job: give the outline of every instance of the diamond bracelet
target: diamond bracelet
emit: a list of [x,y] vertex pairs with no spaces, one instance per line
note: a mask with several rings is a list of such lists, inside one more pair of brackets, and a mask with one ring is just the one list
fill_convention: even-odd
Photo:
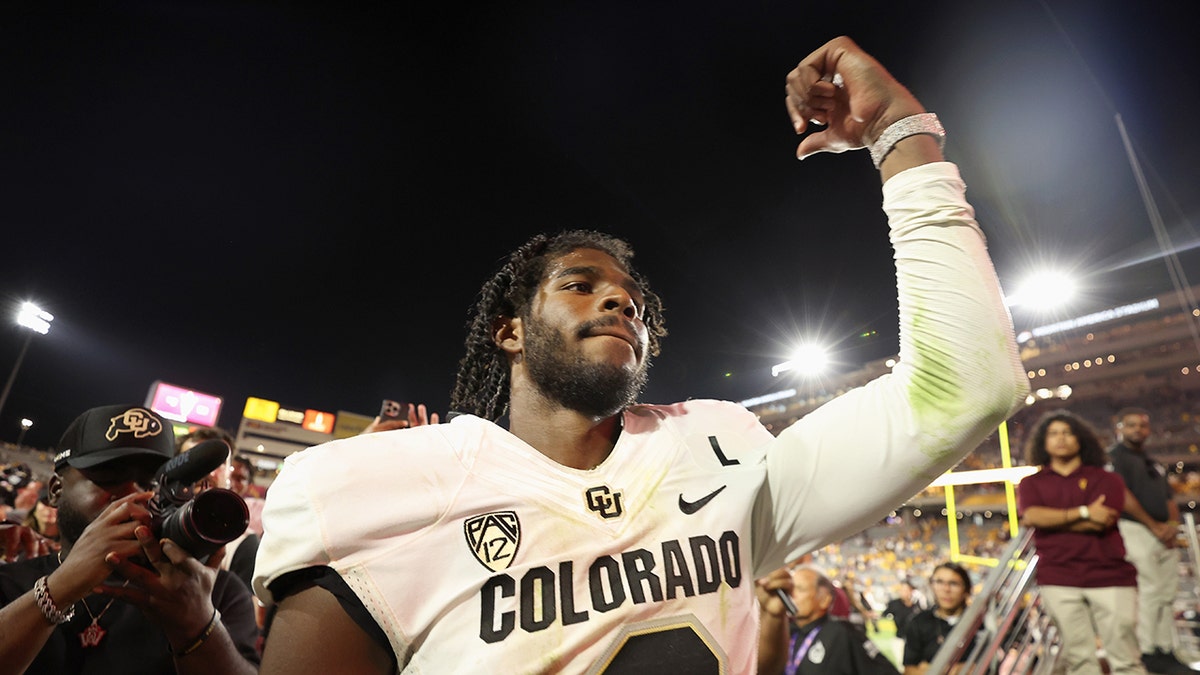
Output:
[[56,625],[66,623],[74,617],[75,608],[72,604],[65,613],[57,607],[48,590],[47,576],[38,578],[34,585],[34,591],[36,603],[46,619],[52,624]]
[[945,142],[945,130],[934,113],[920,113],[903,118],[889,125],[873,144],[868,147],[875,168],[879,169],[884,159],[899,141],[910,136],[922,134],[930,135],[938,139],[939,147],[944,148]]

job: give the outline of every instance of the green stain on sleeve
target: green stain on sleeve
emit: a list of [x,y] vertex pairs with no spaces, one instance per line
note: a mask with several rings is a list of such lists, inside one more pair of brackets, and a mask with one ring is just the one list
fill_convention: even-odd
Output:
[[971,426],[965,407],[966,387],[962,374],[952,366],[950,355],[957,349],[936,331],[928,329],[929,321],[921,309],[913,313],[911,332],[913,336],[913,375],[908,385],[907,395],[922,433],[920,441],[922,450],[933,462],[940,462],[958,450],[952,439],[960,437],[963,426]]

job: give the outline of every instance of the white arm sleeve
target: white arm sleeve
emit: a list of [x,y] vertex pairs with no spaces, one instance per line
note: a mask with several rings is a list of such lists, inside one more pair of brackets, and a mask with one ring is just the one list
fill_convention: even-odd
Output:
[[964,200],[965,187],[954,164],[942,162],[914,167],[891,178],[883,188],[897,270],[900,329],[900,359],[893,372],[827,403],[781,433],[766,450],[767,478],[755,508],[755,574],[760,576],[801,554],[864,529],[928,485],[933,479],[956,464],[1023,403],[1029,387],[1014,342],[1011,320],[971,206]]

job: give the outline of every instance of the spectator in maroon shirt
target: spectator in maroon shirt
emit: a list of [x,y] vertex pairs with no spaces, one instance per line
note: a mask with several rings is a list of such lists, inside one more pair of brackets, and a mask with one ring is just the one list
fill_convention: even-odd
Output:
[[1135,568],[1125,560],[1125,548],[1116,523],[1124,504],[1125,485],[1119,476],[1104,469],[1107,458],[1098,436],[1085,421],[1073,414],[1062,410],[1046,413],[1033,430],[1027,444],[1028,463],[1042,467],[1040,471],[1024,479],[1019,485],[1019,510],[1023,526],[1034,528],[1034,542],[1039,558],[1036,571],[1042,599],[1062,634],[1064,655],[1070,675],[1103,673],[1095,648],[1098,637],[1104,648],[1111,674],[1145,673],[1136,636],[1137,593]]

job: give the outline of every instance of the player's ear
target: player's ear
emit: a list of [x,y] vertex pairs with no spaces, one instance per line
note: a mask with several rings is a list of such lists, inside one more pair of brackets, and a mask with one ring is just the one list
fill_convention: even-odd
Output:
[[47,484],[47,499],[49,506],[57,508],[63,485],[62,479],[57,472],[52,474]]
[[492,323],[492,337],[495,344],[502,350],[511,356],[515,356],[523,352],[523,321],[518,317],[500,316]]

